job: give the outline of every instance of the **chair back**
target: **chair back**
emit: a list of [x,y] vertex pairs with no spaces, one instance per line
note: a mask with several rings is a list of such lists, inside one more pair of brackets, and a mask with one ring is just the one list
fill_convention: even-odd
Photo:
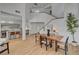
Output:
[[47,36],[50,36],[50,29],[47,29]]
[[65,42],[65,46],[66,45],[68,44],[69,36],[68,36]]
[[65,55],[67,55],[68,48],[68,44],[69,36],[68,36],[65,42]]

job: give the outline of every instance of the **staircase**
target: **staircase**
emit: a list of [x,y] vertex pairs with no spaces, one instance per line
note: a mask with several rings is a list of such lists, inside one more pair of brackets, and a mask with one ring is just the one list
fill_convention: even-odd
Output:
[[[46,33],[48,27],[48,28],[50,23],[52,23],[52,21],[57,19],[61,19],[65,17],[56,17],[57,16],[51,15],[49,13],[42,12],[38,13],[39,14],[39,17],[36,15],[35,16],[39,19],[38,21],[35,21],[35,22],[43,22],[45,23],[44,26],[41,27],[41,28],[39,29],[39,31],[37,32],[38,33],[38,32],[44,32],[45,31]],[[42,21],[39,18],[43,18]],[[50,26],[53,26],[53,24],[50,25]],[[48,17],[48,19],[46,17]],[[44,18],[46,18],[45,20]],[[34,16],[34,15],[33,15]],[[42,16],[42,17],[41,16]],[[44,20],[43,20],[44,19]],[[46,19],[47,19],[47,20]],[[40,20],[40,21],[39,20]],[[45,30],[44,30],[45,29]]]
[[[45,24],[40,30],[39,32],[45,27],[50,24],[53,20],[65,18],[63,17],[57,17],[53,15],[51,15],[47,13],[45,13],[53,17],[54,17],[56,18],[52,19]],[[52,25],[53,25],[53,24],[52,23]]]

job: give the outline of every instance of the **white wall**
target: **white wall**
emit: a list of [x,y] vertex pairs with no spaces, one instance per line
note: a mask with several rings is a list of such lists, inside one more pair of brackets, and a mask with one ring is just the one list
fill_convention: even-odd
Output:
[[79,5],[78,3],[66,3],[68,4],[63,4],[65,5],[64,10],[64,15],[67,16],[69,14],[67,13],[71,13],[74,14],[78,19],[79,15],[78,17],[79,13],[79,9],[78,5]]
[[58,17],[64,17],[64,3],[54,3],[50,4],[52,5],[52,14]]
[[31,25],[30,34],[34,34],[38,32],[39,32],[42,27],[43,25],[44,27],[44,22],[32,22]]

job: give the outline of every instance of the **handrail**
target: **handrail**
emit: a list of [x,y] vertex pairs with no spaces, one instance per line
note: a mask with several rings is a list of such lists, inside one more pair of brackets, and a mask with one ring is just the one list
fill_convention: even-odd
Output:
[[[45,27],[49,24],[54,20],[57,19],[61,19],[65,17],[57,17],[53,15],[51,15],[47,13],[45,14],[47,14],[53,17],[54,17],[56,18],[49,20],[51,21],[46,22],[48,23],[44,25],[39,31],[39,32]],[[45,13],[46,12],[39,12],[41,13]]]
[[52,19],[45,25],[40,29],[40,31],[45,27],[51,22],[56,19],[60,19],[64,17],[60,17],[58,18]]

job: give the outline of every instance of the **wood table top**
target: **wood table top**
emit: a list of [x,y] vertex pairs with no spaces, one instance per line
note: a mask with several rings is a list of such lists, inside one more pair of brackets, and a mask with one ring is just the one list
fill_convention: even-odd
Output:
[[55,35],[53,34],[49,36],[48,36],[45,34],[40,34],[41,36],[50,40],[60,41],[64,36],[59,35]]

